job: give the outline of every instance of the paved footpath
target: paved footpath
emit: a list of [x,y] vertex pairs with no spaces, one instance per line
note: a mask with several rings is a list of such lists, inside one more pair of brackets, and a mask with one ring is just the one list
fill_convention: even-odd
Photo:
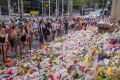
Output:
[[[39,40],[34,40],[33,43],[32,48],[34,49],[38,48],[39,44]],[[8,56],[12,57],[16,57],[14,56],[19,55],[17,54],[13,51],[9,51],[8,54]],[[26,54],[29,49],[28,47],[25,47],[25,52]],[[0,53],[0,61],[4,60],[3,59],[2,55]],[[23,55],[25,55],[24,53]]]

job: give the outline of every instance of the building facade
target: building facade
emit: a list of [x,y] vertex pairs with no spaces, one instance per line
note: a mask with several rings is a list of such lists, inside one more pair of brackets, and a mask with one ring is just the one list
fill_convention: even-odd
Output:
[[[49,0],[23,0],[24,11],[25,13],[30,13],[30,11],[32,11],[32,10],[36,10],[40,12],[40,14],[42,13],[42,1],[43,1],[43,3],[44,5],[43,5],[44,11],[48,12],[48,8],[49,6],[48,5],[49,3],[48,2]],[[20,2],[21,0],[10,0],[10,6],[13,13],[17,13],[18,12],[18,5],[20,5]],[[0,8],[1,8],[1,11],[3,13],[3,12],[7,12],[8,13],[8,0],[0,0]],[[51,8],[53,8],[54,9],[55,6],[55,0],[51,0]],[[18,1],[19,1],[19,2]],[[18,3],[19,3],[19,4]],[[54,11],[54,10],[53,11]]]
[[120,21],[120,0],[112,0],[112,8],[111,13],[112,19],[114,19],[117,23],[119,19]]

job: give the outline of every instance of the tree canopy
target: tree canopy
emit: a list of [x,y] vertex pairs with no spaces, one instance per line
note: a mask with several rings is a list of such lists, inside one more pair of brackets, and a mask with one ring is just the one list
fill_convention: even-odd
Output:
[[94,3],[102,4],[103,0],[73,0],[73,5],[75,6],[79,6],[83,4],[87,4]]

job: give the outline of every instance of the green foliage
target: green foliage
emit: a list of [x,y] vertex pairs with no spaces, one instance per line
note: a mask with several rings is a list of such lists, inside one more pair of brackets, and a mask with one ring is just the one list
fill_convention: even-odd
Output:
[[4,6],[7,5],[7,0],[0,0],[0,6]]
[[73,0],[73,5],[76,6],[80,6],[82,3],[83,5],[85,0]]
[[[85,4],[97,3],[101,5],[103,2],[103,0],[73,0],[73,5],[75,6],[79,6]],[[65,0],[66,5],[67,3],[67,1],[69,0]]]

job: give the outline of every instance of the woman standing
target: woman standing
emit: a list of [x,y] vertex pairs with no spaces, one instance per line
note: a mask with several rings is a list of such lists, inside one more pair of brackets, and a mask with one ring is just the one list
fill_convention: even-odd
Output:
[[43,32],[44,26],[41,20],[39,30],[39,43],[40,41],[39,48],[41,49],[44,45],[44,33]]
[[61,21],[59,21],[57,25],[57,28],[58,36],[61,36]]
[[79,30],[79,19],[77,17],[75,20],[75,30]]
[[[6,41],[5,34],[5,30],[2,28],[0,28],[0,46],[4,45],[5,41]],[[0,50],[0,54],[4,53],[3,52],[1,47]],[[4,51],[5,51],[5,50],[4,49]]]
[[47,37],[49,33],[47,23],[43,22],[42,22],[41,26],[43,31],[45,41],[47,42],[48,41],[48,37]]
[[61,22],[61,35],[62,37],[65,33],[65,27],[64,23]]
[[25,45],[26,39],[26,34],[27,34],[26,30],[24,26],[22,26],[21,29],[20,33],[21,32],[20,42],[21,41],[22,48],[23,50]]
[[18,45],[19,41],[18,43],[18,38],[16,28],[15,26],[12,26],[12,28],[8,36],[9,36],[8,39],[9,37],[9,42],[11,46],[11,50],[14,50],[16,54],[17,52],[17,48],[19,44]]
[[56,34],[57,30],[55,21],[53,21],[52,24],[52,32],[53,40],[56,36]]
[[84,31],[86,31],[87,27],[87,22],[88,21],[84,20]]

